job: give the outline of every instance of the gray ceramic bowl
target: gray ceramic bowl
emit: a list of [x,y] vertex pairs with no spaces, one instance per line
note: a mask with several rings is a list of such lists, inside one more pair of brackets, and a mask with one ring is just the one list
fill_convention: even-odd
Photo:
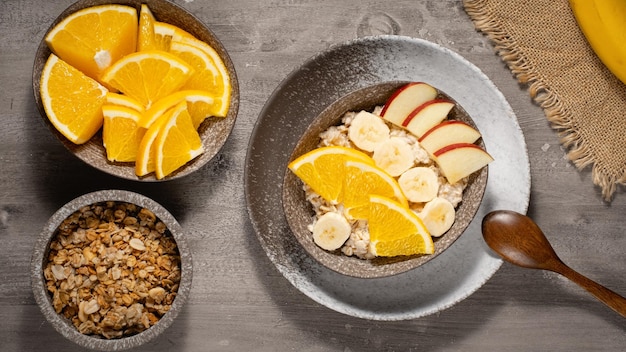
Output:
[[[157,20],[175,25],[185,30],[213,47],[222,59],[230,75],[232,90],[229,110],[226,118],[210,118],[205,120],[198,130],[205,149],[204,153],[186,165],[169,175],[162,180],[170,180],[187,175],[199,169],[213,158],[221,149],[231,132],[238,114],[239,102],[239,86],[234,66],[227,52],[219,40],[209,28],[191,13],[179,6],[171,2],[163,0],[80,0],[63,11],[49,27],[48,32],[57,24],[72,13],[84,8],[99,5],[112,3],[128,5],[140,9],[142,3],[147,4]],[[41,72],[46,61],[51,52],[43,39],[35,55],[33,70],[33,87],[35,100],[39,111],[44,122],[69,151],[86,163],[106,173],[126,179],[151,182],[158,181],[153,173],[142,177],[135,176],[134,163],[111,162],[107,160],[103,145],[101,132],[97,133],[91,140],[81,145],[76,145],[63,136],[49,121],[44,109],[39,92]]]
[[[113,351],[129,349],[146,343],[154,339],[165,331],[172,323],[183,307],[188,298],[192,283],[192,258],[181,227],[172,215],[163,207],[149,198],[133,192],[117,190],[105,190],[87,194],[73,200],[62,207],[51,217],[45,225],[36,242],[31,262],[31,280],[33,292],[37,303],[48,322],[64,337],[83,347],[99,350]],[[106,201],[125,202],[150,210],[164,223],[176,243],[180,257],[180,266],[181,276],[176,296],[169,310],[151,327],[137,334],[119,338],[108,339],[80,333],[70,320],[57,313],[53,307],[51,296],[46,287],[46,281],[43,273],[50,253],[50,244],[62,222],[72,214],[83,207]]]
[[[356,257],[323,250],[313,242],[311,233],[307,227],[312,221],[314,214],[312,207],[305,197],[302,187],[302,183],[290,170],[285,173],[282,200],[287,222],[299,242],[311,256],[323,265],[339,273],[360,278],[373,278],[390,276],[414,269],[431,260],[451,246],[463,233],[474,217],[481,203],[487,182],[488,166],[471,175],[463,196],[463,200],[456,210],[456,220],[450,230],[440,237],[434,238],[435,248],[434,254],[385,258],[381,257],[370,260],[364,260]],[[340,98],[320,113],[313,121],[300,139],[290,157],[289,162],[318,146],[320,133],[331,126],[340,124],[342,115],[349,111],[372,111],[377,106],[382,106],[395,90],[408,82],[396,81],[377,84],[354,91]],[[457,103],[448,116],[452,119],[460,120],[476,128],[475,124],[469,116]],[[443,92],[439,91],[440,97],[455,101]],[[478,144],[484,148],[481,138]]]

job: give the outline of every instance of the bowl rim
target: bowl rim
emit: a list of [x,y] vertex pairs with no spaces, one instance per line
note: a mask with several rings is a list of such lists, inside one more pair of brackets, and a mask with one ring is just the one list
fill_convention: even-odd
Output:
[[[36,301],[43,315],[53,328],[67,339],[83,347],[102,350],[112,351],[128,349],[142,345],[154,339],[167,329],[178,315],[188,299],[192,284],[193,272],[192,257],[190,249],[185,239],[183,229],[173,216],[163,206],[151,199],[138,193],[122,190],[102,190],[85,194],[74,199],[59,208],[46,222],[35,243],[30,266],[31,287]],[[131,203],[151,211],[166,225],[177,245],[181,261],[181,277],[177,294],[169,311],[161,317],[157,323],[149,328],[137,334],[116,339],[105,339],[83,334],[76,329],[71,322],[57,313],[54,309],[49,295],[44,283],[43,270],[50,243],[62,221],[82,207],[105,201],[111,201]]]
[[[32,80],[34,100],[42,122],[71,154],[89,166],[112,176],[139,182],[165,182],[186,176],[198,170],[215,158],[223,148],[233,131],[239,111],[240,99],[240,90],[238,78],[235,66],[229,54],[223,44],[211,28],[192,13],[179,5],[168,0],[78,0],[63,10],[52,22],[43,35],[34,56],[32,71]],[[139,12],[142,4],[147,4],[153,12],[157,20],[167,17],[166,22],[179,26],[200,39],[211,45],[222,59],[230,75],[231,91],[230,106],[226,117],[206,119],[199,128],[199,133],[205,149],[203,153],[171,174],[160,180],[153,173],[140,177],[136,176],[134,172],[134,163],[114,162],[108,161],[102,142],[102,128],[86,143],[78,145],[70,141],[57,130],[48,119],[40,95],[40,82],[42,70],[49,56],[52,52],[45,42],[45,37],[58,23],[71,14],[84,8],[107,4],[118,4],[133,7]],[[154,10],[164,6],[166,11],[158,12]]]
[[[300,212],[304,211],[302,207],[308,208],[312,219],[314,215],[310,203],[304,200],[304,193],[301,188],[293,189],[297,185],[301,186],[302,182],[289,170],[285,172],[282,183],[281,201],[289,232],[313,259],[325,267],[340,274],[356,278],[369,279],[388,277],[400,274],[410,270],[415,270],[427,264],[452,245],[463,235],[480,207],[486,188],[488,177],[488,165],[469,176],[470,180],[463,193],[465,199],[467,190],[472,190],[476,201],[468,204],[462,202],[456,207],[457,215],[460,209],[467,209],[466,217],[461,220],[457,218],[459,225],[453,224],[454,233],[446,238],[447,232],[442,236],[432,239],[435,243],[435,253],[428,255],[418,255],[383,258],[379,257],[372,260],[366,260],[353,256],[347,256],[341,253],[325,251],[314,244],[304,221],[304,216],[289,208],[295,205]],[[345,112],[363,110],[370,111],[377,106],[383,105],[395,90],[414,81],[399,80],[380,82],[353,90],[341,96],[326,107],[314,118],[299,138],[289,155],[287,164],[313,147],[304,145],[307,140],[320,140],[316,135],[330,126],[339,124]],[[435,86],[438,92],[438,97],[449,99],[455,103],[453,110],[454,117],[467,123],[478,130],[474,121],[458,102]],[[475,143],[485,149],[482,137]],[[437,248],[437,243],[445,240],[445,246]]]

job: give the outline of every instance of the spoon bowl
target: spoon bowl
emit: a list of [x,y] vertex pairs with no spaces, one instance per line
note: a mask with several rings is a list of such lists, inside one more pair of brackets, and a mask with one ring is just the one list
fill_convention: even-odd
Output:
[[518,216],[508,211],[496,211],[487,215],[483,221],[483,236],[488,246],[508,261],[519,266],[530,268],[534,268],[549,269],[557,255],[541,230],[529,217],[522,215]]
[[483,219],[482,226],[483,237],[488,246],[501,256],[505,260],[513,264],[527,268],[547,270],[561,274],[586,290],[619,314],[626,318],[626,299],[618,294],[582,275],[572,269],[562,262],[541,230],[531,218],[513,211],[499,210],[488,213]]

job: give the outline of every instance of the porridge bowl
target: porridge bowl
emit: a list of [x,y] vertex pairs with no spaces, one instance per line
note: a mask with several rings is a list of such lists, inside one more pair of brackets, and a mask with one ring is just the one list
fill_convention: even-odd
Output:
[[[310,256],[329,269],[348,276],[362,278],[374,278],[387,277],[415,269],[435,258],[453,244],[464,232],[473,219],[481,203],[487,182],[488,174],[488,166],[484,165],[459,181],[450,182],[463,187],[455,191],[459,198],[454,201],[454,223],[442,233],[432,236],[433,250],[431,254],[420,254],[389,256],[371,256],[371,249],[363,255],[357,255],[353,240],[355,221],[349,221],[353,231],[350,238],[339,248],[335,250],[324,249],[313,240],[314,225],[328,206],[311,200],[320,198],[309,188],[304,187],[303,182],[291,169],[287,169],[283,181],[282,202],[286,219],[291,231]],[[294,160],[320,147],[330,145],[341,145],[359,149],[349,139],[347,129],[343,128],[356,119],[355,115],[362,111],[373,113],[379,117],[384,106],[397,97],[401,90],[417,82],[392,81],[369,86],[352,92],[340,98],[325,109],[314,119],[296,145],[289,160],[290,166]],[[445,120],[459,121],[477,131],[477,127],[469,115],[450,96],[430,85],[435,95],[434,100],[451,103]],[[443,163],[443,156],[437,153],[427,153],[428,167],[439,170],[439,163]],[[410,135],[404,128],[398,127],[381,118],[390,127],[391,135]],[[419,216],[425,212],[424,205],[408,203],[412,210]],[[451,197],[446,194],[447,181],[439,181],[441,185],[437,197]],[[484,151],[484,142],[480,138],[472,144]],[[418,143],[415,135],[412,140],[417,149],[421,149],[422,143]],[[345,136],[341,138],[332,126],[337,126]],[[438,180],[444,180],[443,173],[439,171]],[[434,163],[435,155],[439,155],[438,162]],[[342,212],[341,208],[328,211]]]
[[[165,0],[79,0],[67,8],[53,21],[40,43],[35,55],[32,74],[34,98],[40,115],[44,123],[67,150],[87,164],[101,171],[121,178],[143,182],[155,182],[176,179],[193,173],[212,160],[220,151],[232,132],[238,112],[239,104],[239,85],[234,65],[221,41],[211,29],[190,12],[173,2]],[[53,45],[48,43],[48,39],[61,28],[67,28],[65,20],[69,20],[82,11],[95,9],[102,6],[122,6],[130,12],[135,9],[138,25],[135,29],[138,35],[121,36],[124,38],[136,38],[140,43],[142,10],[144,4],[148,8],[165,42],[158,50],[160,62],[154,64],[147,62],[149,69],[163,66],[162,61],[168,60],[180,63],[181,59],[187,62],[186,80],[177,81],[175,90],[167,90],[167,95],[162,96],[157,93],[153,100],[146,102],[139,99],[139,104],[124,105],[125,100],[105,100],[103,105],[111,105],[138,110],[143,116],[161,101],[175,93],[202,91],[202,101],[224,101],[223,108],[211,110],[208,114],[203,114],[204,119],[194,123],[193,152],[189,160],[163,175],[159,175],[149,169],[138,171],[136,159],[127,155],[134,156],[140,154],[131,152],[121,155],[107,146],[107,131],[116,131],[113,127],[106,129],[107,116],[91,119],[89,132],[80,133],[81,138],[73,138],[63,127],[68,125],[69,117],[62,118],[57,116],[70,116],[74,114],[51,113],[55,99],[59,102],[66,101],[68,106],[84,105],[79,111],[86,111],[83,100],[100,102],[106,93],[119,93],[127,97],[136,98],[129,90],[124,91],[117,85],[109,84],[114,79],[103,81],[104,71],[87,76],[98,76],[99,85],[88,84],[96,92],[100,89],[103,93],[91,93],[90,97],[76,101],[61,92],[72,92],[78,84],[47,83],[53,82],[52,78],[41,80],[53,75],[53,68],[62,64],[48,65],[53,53],[62,61],[86,74],[87,70],[82,69],[68,58],[69,48],[52,50]],[[219,71],[220,78],[226,77],[225,81],[215,79],[210,84],[190,76],[201,71],[194,63],[193,58],[202,59],[206,62],[219,62],[223,64],[210,69]],[[129,48],[117,57],[110,57],[110,68],[132,55],[155,50],[148,46],[145,51],[138,45],[128,44]],[[215,82],[226,82],[230,85],[229,96],[215,93]],[[145,74],[158,84],[173,80],[160,74]],[[165,47],[174,41],[172,33],[178,33],[183,40],[177,42],[178,47]],[[155,123],[137,122],[138,130],[146,129]],[[119,136],[116,145],[123,144],[123,135],[110,132],[108,136]],[[101,50],[93,56],[100,67],[98,54],[114,52]],[[198,99],[197,95],[187,97],[186,102],[191,106],[191,98]],[[162,116],[167,109],[160,112],[156,109],[154,116]],[[119,114],[117,109],[109,109],[108,114]],[[141,82],[134,77],[128,81]],[[176,56],[179,60],[172,60],[171,56]],[[58,92],[54,97],[50,91]],[[72,94],[82,98],[82,94]],[[135,114],[129,116],[138,119]],[[153,122],[157,119],[146,119]],[[79,87],[86,86],[86,82]],[[130,141],[136,140],[128,137]],[[143,131],[136,134],[149,132]]]
[[47,321],[65,338],[85,348],[112,351],[133,348],[151,341],[163,333],[173,322],[187,301],[192,281],[192,258],[181,227],[172,215],[163,207],[149,198],[133,192],[117,190],[104,190],[83,195],[62,206],[46,223],[36,242],[31,261],[31,284],[36,301]]

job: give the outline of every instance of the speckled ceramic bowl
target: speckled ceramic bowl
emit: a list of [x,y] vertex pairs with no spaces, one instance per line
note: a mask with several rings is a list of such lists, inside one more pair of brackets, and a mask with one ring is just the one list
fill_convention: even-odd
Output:
[[[234,66],[227,52],[215,34],[203,23],[187,10],[169,1],[163,0],[79,0],[62,12],[51,25],[48,31],[69,15],[83,8],[99,5],[112,3],[129,5],[139,10],[142,3],[147,4],[157,20],[175,25],[185,30],[213,47],[222,59],[230,75],[232,90],[229,110],[226,118],[207,118],[199,128],[199,133],[205,149],[204,153],[162,180],[169,180],[179,178],[194,172],[210,161],[221,149],[231,132],[238,114],[239,102],[239,86]],[[66,138],[49,122],[40,97],[40,84],[41,72],[51,52],[43,38],[35,55],[33,71],[33,87],[35,100],[39,111],[44,122],[69,151],[86,163],[106,173],[126,179],[151,182],[158,181],[153,173],[140,177],[136,176],[134,170],[134,163],[111,162],[107,160],[103,145],[101,131],[84,144],[76,145]]]
[[[31,262],[31,279],[33,292],[37,303],[48,322],[64,337],[79,345],[90,349],[112,351],[123,350],[139,346],[154,339],[165,331],[173,322],[182,309],[188,298],[192,283],[192,258],[181,227],[172,215],[163,207],[149,198],[133,192],[117,190],[105,190],[87,194],[73,200],[62,207],[51,217],[45,225],[36,242]],[[47,289],[44,270],[49,259],[50,245],[59,227],[65,219],[83,207],[107,201],[130,203],[153,212],[159,220],[163,222],[176,243],[180,260],[180,280],[176,295],[169,310],[154,325],[139,333],[119,338],[106,339],[99,336],[83,334],[73,325],[71,321],[55,311],[52,304],[53,300]]]
[[[435,248],[434,254],[385,258],[381,257],[370,260],[365,260],[335,252],[329,252],[322,249],[313,242],[311,233],[307,227],[312,223],[314,214],[311,204],[306,201],[301,181],[290,171],[285,172],[282,200],[287,222],[299,242],[311,256],[323,265],[339,273],[360,278],[374,278],[390,276],[414,269],[433,259],[453,244],[463,233],[472,220],[481,203],[487,182],[488,166],[471,175],[463,196],[463,200],[456,209],[456,219],[450,230],[440,237],[434,238]],[[312,122],[295,147],[288,162],[316,148],[320,140],[318,135],[330,126],[341,124],[341,118],[347,111],[372,111],[377,106],[382,106],[395,90],[408,82],[400,82],[396,81],[377,84],[360,89],[345,95],[329,106]],[[452,119],[460,120],[476,128],[475,124],[469,116],[457,103],[448,116]],[[455,101],[443,92],[439,91],[440,97]],[[479,140],[479,145],[484,148],[484,144]]]

